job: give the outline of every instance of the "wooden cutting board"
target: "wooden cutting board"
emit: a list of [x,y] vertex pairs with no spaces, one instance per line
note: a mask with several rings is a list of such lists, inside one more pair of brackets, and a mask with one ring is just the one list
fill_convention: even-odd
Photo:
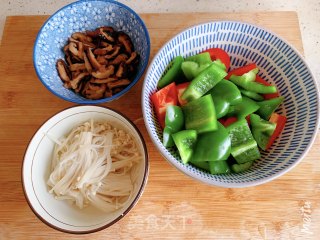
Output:
[[[33,214],[24,198],[21,182],[21,168],[25,149],[30,139],[41,124],[55,113],[74,104],[66,102],[54,96],[38,81],[33,67],[32,56],[33,45],[37,32],[48,16],[16,16],[7,18],[0,50],[0,190],[0,239],[75,239],[79,237],[90,239],[146,239],[150,238],[165,239],[319,239],[320,231],[320,179],[319,154],[320,140],[319,136],[305,159],[293,170],[276,180],[260,186],[242,189],[228,189],[208,186],[192,180],[175,169],[162,158],[151,142],[144,126],[140,103],[140,97],[143,79],[124,97],[112,103],[101,104],[122,112],[135,122],[146,140],[150,159],[150,175],[144,194],[134,209],[123,219],[113,226],[100,232],[84,236],[68,235],[52,229],[43,223]],[[291,43],[301,52],[303,51],[297,15],[295,12],[269,12],[265,13],[190,13],[168,14],[141,14],[150,32],[152,45],[151,59],[159,48],[174,35],[185,28],[198,23],[216,20],[239,20],[260,25],[275,32]]]

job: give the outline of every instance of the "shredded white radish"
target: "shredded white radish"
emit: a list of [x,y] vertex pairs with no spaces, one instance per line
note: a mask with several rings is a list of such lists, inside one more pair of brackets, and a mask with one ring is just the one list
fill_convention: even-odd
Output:
[[55,147],[52,160],[52,169],[47,183],[50,187],[50,193],[53,193],[58,200],[69,200],[81,209],[90,205],[94,206],[104,211],[109,212],[119,209],[132,199],[137,183],[138,174],[137,167],[142,158],[142,156],[133,137],[122,129],[118,129],[105,122],[96,122],[90,120],[74,128],[67,136],[55,141]]

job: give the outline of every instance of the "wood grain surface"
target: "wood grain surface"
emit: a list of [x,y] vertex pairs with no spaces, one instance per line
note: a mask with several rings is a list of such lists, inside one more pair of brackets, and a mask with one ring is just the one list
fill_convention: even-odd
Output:
[[[25,150],[30,139],[41,124],[54,114],[63,109],[74,105],[58,98],[49,92],[38,80],[33,67],[32,56],[33,45],[38,31],[48,16],[13,16],[7,18],[0,50],[0,196],[0,239],[144,239],[319,239],[320,231],[320,175],[319,158],[320,138],[318,136],[311,150],[302,162],[291,171],[278,179],[260,186],[242,189],[228,189],[208,186],[192,180],[175,169],[157,152],[146,131],[142,117],[140,97],[143,79],[124,97],[112,103],[101,104],[122,112],[135,122],[141,131],[147,143],[150,163],[150,174],[144,194],[133,210],[123,219],[112,227],[90,235],[72,235],[59,232],[42,223],[31,211],[24,197],[21,182],[21,168]],[[265,13],[187,13],[165,14],[142,14],[151,36],[151,59],[159,48],[174,35],[183,29],[201,22],[217,20],[239,20],[260,25],[278,34],[296,47],[299,51],[303,52],[297,14],[293,12],[267,12]]]

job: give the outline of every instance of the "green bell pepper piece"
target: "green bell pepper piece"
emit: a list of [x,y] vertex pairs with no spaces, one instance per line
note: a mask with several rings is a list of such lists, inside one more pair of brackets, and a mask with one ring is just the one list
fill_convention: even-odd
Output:
[[185,61],[189,61],[197,63],[200,65],[205,64],[211,64],[212,62],[210,55],[208,52],[203,52],[205,53],[201,53],[194,55],[191,56],[186,58]]
[[240,76],[232,75],[231,75],[229,79],[238,86],[246,90],[251,91],[256,93],[260,93],[265,94],[278,92],[275,86],[266,86],[260,83],[254,81],[259,70],[257,69],[259,68],[256,68]]
[[218,60],[212,61],[219,66],[221,66],[219,67],[226,71],[226,66],[220,59],[216,59]]
[[259,108],[259,107],[258,103],[249,98],[242,96],[242,101],[239,103],[235,105],[229,107],[229,112],[228,110],[227,116],[234,116],[238,118],[236,119],[242,119],[249,115],[250,114],[257,111]]
[[240,89],[241,94],[256,101],[263,101],[264,99],[265,98],[261,95],[257,93],[243,89]]
[[168,70],[161,78],[158,83],[158,88],[160,88],[160,89],[166,86],[182,77],[183,75],[181,68],[181,64],[182,64],[184,60],[182,56],[176,56],[169,65],[171,65],[171,66]]
[[257,113],[259,115],[266,120],[270,120],[269,119],[271,115],[278,107],[283,101],[284,99],[285,98],[281,96],[276,98],[275,98],[258,102],[257,103],[260,107]]
[[217,123],[217,119],[216,117],[214,105],[211,95],[206,95],[202,97],[201,97],[182,106],[182,109],[184,114],[185,124],[185,128],[188,129],[192,129],[197,131],[197,133],[202,133],[216,130],[218,126]]
[[173,133],[174,132],[177,132],[181,130],[183,128],[184,124],[184,117],[182,109],[178,106],[173,105],[169,105],[166,109],[165,124],[165,126],[171,129]]
[[229,136],[228,132],[224,126],[218,121],[218,126],[217,130],[203,133],[198,136],[197,142],[195,146],[194,151],[192,158],[193,162],[210,161],[220,161],[227,160],[230,154],[231,148],[231,140]]
[[213,100],[216,112],[217,117],[218,119],[225,116],[228,112],[230,105],[233,105],[241,103],[242,99],[241,93],[240,92],[236,85],[231,82],[226,80],[222,80],[208,92],[211,96]]
[[227,74],[220,66],[215,63],[212,63],[211,65],[204,70],[196,77],[192,80],[190,84],[184,92],[180,98],[189,102],[196,99],[200,98],[202,96],[212,88],[226,76]]
[[276,127],[276,123],[272,123],[261,118],[260,117],[260,116],[255,114],[251,114],[250,116],[250,120],[252,131],[253,136],[256,141],[258,145],[261,149],[266,150],[267,145],[269,142],[270,138],[272,135]]
[[207,171],[210,172],[209,163],[205,161],[201,162],[194,162],[191,156],[191,160],[190,158],[189,163],[190,163],[195,166],[199,168]]
[[193,79],[198,75],[205,69],[211,65],[211,63],[208,63],[200,65],[198,63],[190,61],[184,61],[181,65],[182,70],[185,76],[188,80],[192,80]]
[[236,173],[238,173],[243,172],[247,170],[252,166],[253,162],[254,161],[249,161],[251,162],[247,162],[242,164],[233,164],[231,167],[232,171]]
[[175,145],[176,145],[180,155],[182,162],[185,164],[190,160],[193,153],[193,149],[195,144],[197,140],[197,132],[194,130],[182,130],[172,135]]
[[[185,60],[181,65],[182,70],[186,78],[190,81],[196,77],[204,70],[212,64],[211,60],[209,61],[194,61],[188,60],[190,61]],[[218,59],[213,62],[218,66],[219,66],[224,70],[226,71],[226,68],[224,64]],[[201,55],[203,54],[198,54]]]
[[228,161],[210,161],[209,164],[209,169],[211,174],[221,174],[230,173],[231,171],[229,166],[227,162]]
[[166,109],[165,123],[165,127],[163,131],[163,143],[165,147],[170,147],[174,146],[174,142],[171,135],[183,129],[184,125],[184,118],[182,109],[178,106],[173,105],[169,105]]
[[230,125],[226,128],[228,130],[230,138],[231,138],[231,154],[237,162],[237,163],[241,164],[246,162],[253,161],[260,158],[260,153],[256,142],[253,137],[247,122],[245,119],[241,119],[236,122]]
[[165,147],[172,147],[174,146],[174,142],[172,138],[172,132],[170,128],[166,127],[163,130],[163,138],[162,142]]

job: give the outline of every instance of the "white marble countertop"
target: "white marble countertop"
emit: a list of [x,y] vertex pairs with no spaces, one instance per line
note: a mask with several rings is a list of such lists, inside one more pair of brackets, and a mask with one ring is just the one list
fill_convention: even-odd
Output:
[[[266,1],[262,0],[241,0],[237,1],[231,0],[179,0],[160,0],[156,1],[146,0],[119,0],[139,13],[158,12],[237,12],[260,11],[296,11],[298,14],[302,36],[305,58],[320,86],[320,83],[320,23],[320,0],[270,0]],[[74,1],[68,0],[53,1],[47,0],[40,1],[22,0],[0,0],[0,37],[1,39],[6,16],[13,15],[50,15],[63,6]]]

